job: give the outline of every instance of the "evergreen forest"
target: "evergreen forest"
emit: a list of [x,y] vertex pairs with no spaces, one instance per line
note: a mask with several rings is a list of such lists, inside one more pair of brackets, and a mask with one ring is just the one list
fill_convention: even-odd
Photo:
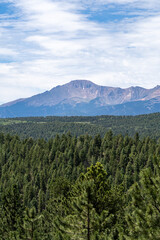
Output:
[[160,138],[160,113],[156,113],[152,114],[135,116],[100,116],[84,117],[80,116],[68,117],[57,117],[53,116],[43,117],[29,117],[6,119],[0,119],[0,131],[6,134],[9,133],[13,135],[18,135],[19,137],[24,139],[30,137],[35,138],[33,139],[43,138],[46,140],[53,138],[58,134],[60,135],[65,134],[69,132],[74,136],[79,136],[88,133],[88,135],[93,136],[100,134],[102,138],[108,130],[112,130],[114,135],[122,134],[123,136],[128,135],[132,137],[138,132],[141,138],[149,136],[156,140]]
[[70,133],[58,134],[51,138],[38,138],[30,137],[22,138],[17,135],[11,135],[7,133],[0,133],[0,239],[5,240],[86,240],[160,240],[160,140],[149,136],[142,137],[137,132],[133,136],[119,134],[115,134],[110,130],[102,135],[98,134],[92,135],[88,134],[76,135]]

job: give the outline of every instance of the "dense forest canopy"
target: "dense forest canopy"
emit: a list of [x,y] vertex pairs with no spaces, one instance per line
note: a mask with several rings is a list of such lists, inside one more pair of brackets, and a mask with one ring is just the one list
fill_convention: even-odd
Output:
[[107,131],[112,130],[114,135],[122,134],[123,136],[127,134],[133,137],[137,131],[139,134],[141,139],[144,137],[149,136],[155,139],[160,138],[160,113],[156,113],[154,114],[135,116],[106,116],[84,117],[36,117],[24,118],[4,119],[0,119],[0,131],[6,133],[17,134],[22,138],[32,137],[36,139],[39,138],[43,138],[46,140],[56,136],[57,133],[61,135],[69,131],[72,135],[77,136],[88,133],[91,137],[99,134],[103,137]]
[[69,133],[56,136],[48,140],[31,138],[21,139],[16,135],[12,136],[8,134],[0,133],[0,239],[8,240],[17,239],[36,239],[73,240],[82,239],[93,240],[97,239],[104,240],[111,240],[134,239],[142,240],[147,239],[152,240],[156,240],[160,239],[160,141],[148,137],[140,138],[138,133],[131,137],[127,135],[113,135],[112,131],[108,131],[102,138],[100,134],[93,136],[87,134],[78,136],[73,136]]

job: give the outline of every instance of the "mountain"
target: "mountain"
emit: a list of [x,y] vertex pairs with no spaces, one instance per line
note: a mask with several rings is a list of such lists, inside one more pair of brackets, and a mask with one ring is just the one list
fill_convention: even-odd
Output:
[[152,113],[160,111],[160,87],[159,85],[154,88],[150,89],[146,89],[141,87],[132,87],[124,89],[120,88],[112,87],[101,86],[97,85],[90,81],[86,80],[75,80],[61,86],[57,86],[49,91],[24,99],[19,99],[12,102],[7,103],[0,106],[0,118],[16,117],[39,116],[55,115],[62,116],[70,116],[81,115],[85,116],[102,115],[132,115],[145,114]]

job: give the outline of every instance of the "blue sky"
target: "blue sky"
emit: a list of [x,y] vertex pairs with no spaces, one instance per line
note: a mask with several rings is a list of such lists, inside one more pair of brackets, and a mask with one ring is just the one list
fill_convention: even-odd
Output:
[[92,81],[96,84],[126,88],[130,86],[141,86],[146,88],[150,88],[160,84],[160,5],[159,0],[71,0],[0,0],[0,103],[7,102],[18,98],[27,97],[48,90],[57,85],[63,84],[76,79],[87,79]]

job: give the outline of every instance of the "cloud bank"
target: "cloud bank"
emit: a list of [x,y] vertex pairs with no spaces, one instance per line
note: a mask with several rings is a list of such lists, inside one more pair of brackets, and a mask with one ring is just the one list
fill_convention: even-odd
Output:
[[[134,0],[91,0],[87,2],[83,0],[79,1],[75,0],[64,1],[48,0],[3,0],[2,4],[6,4],[8,11],[4,7],[4,12],[0,14],[0,85],[1,103],[18,98],[29,96],[75,79],[88,79],[98,84],[110,86],[128,87],[137,85],[148,88],[159,84],[160,76],[159,68],[160,64],[160,8],[157,0],[144,0],[140,1]],[[106,20],[102,21],[105,15],[111,16]],[[101,18],[94,17],[99,15]]]

